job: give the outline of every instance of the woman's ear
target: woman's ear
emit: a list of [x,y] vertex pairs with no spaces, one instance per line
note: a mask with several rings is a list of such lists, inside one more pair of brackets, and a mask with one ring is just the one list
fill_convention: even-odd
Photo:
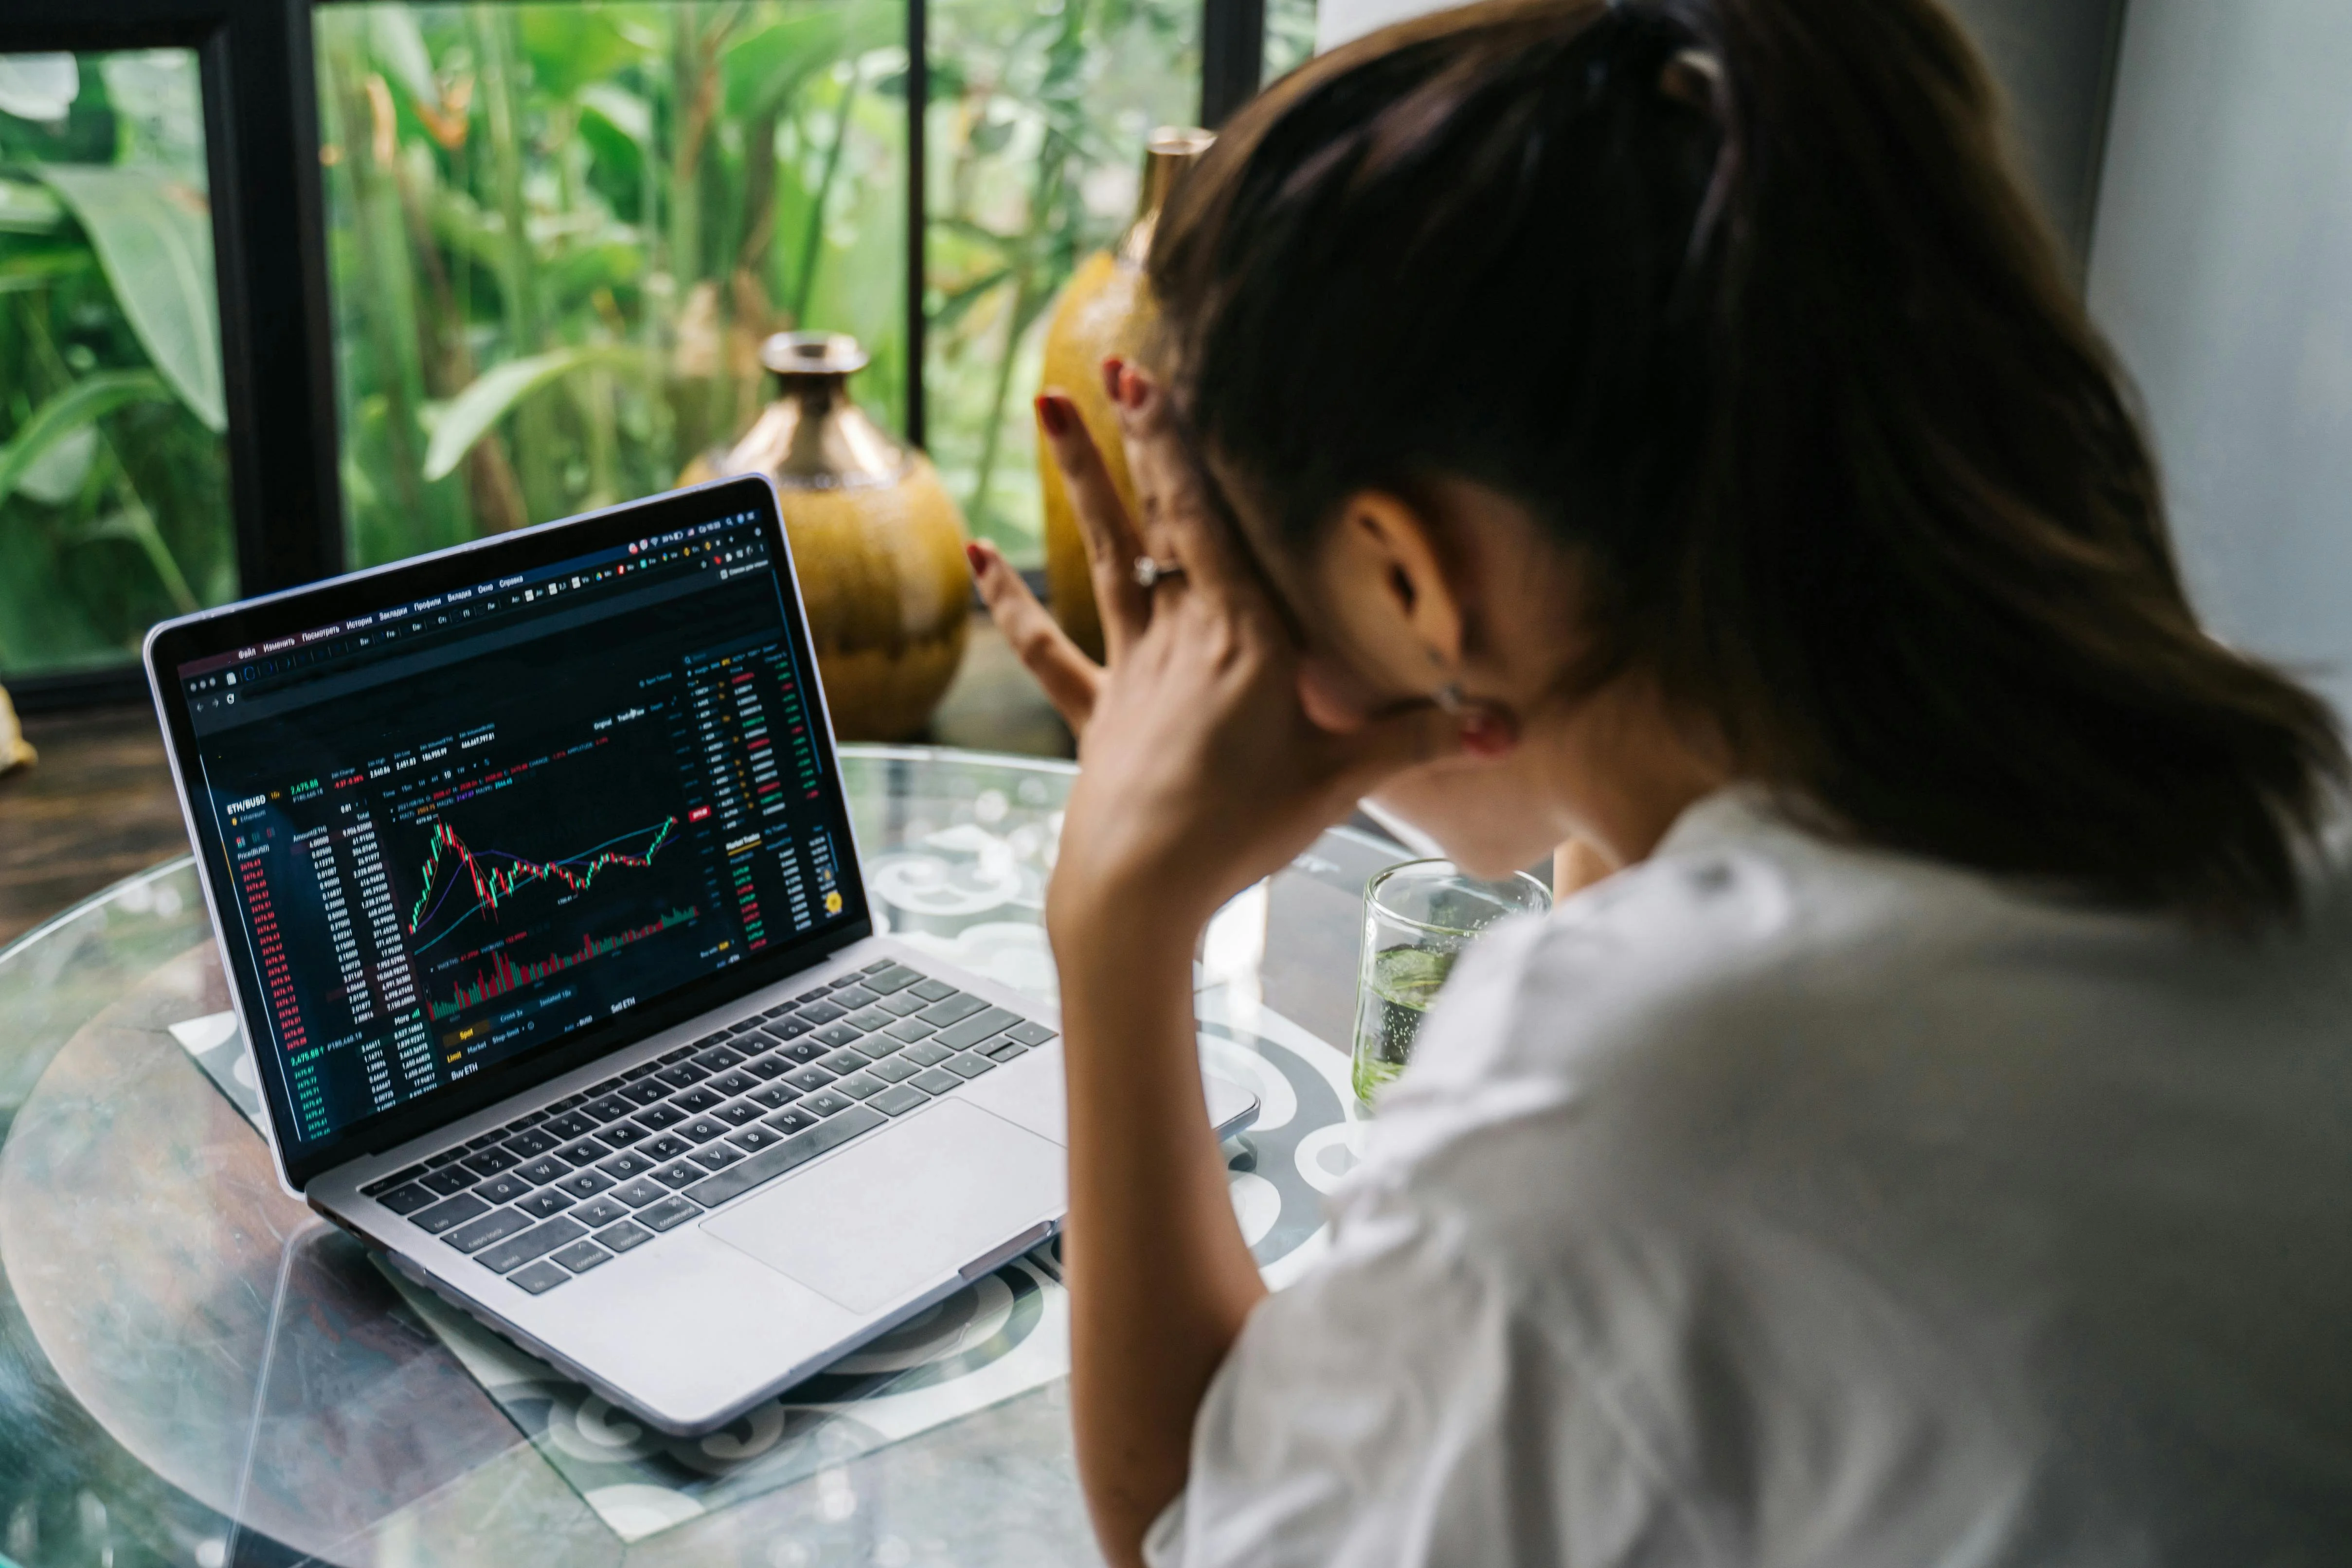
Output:
[[1341,507],[1338,527],[1327,532],[1321,562],[1323,602],[1336,608],[1340,632],[1365,674],[1396,695],[1424,694],[1453,680],[1464,653],[1465,610],[1457,583],[1448,576],[1433,521],[1421,506],[1388,490],[1362,490],[1349,496]]

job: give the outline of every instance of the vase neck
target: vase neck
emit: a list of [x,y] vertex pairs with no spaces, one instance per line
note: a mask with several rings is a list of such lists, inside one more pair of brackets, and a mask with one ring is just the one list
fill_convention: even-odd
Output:
[[1161,128],[1151,134],[1144,154],[1136,214],[1118,243],[1117,253],[1122,261],[1139,267],[1147,262],[1159,217],[1179,176],[1205,152],[1214,140],[1213,133],[1198,128]]

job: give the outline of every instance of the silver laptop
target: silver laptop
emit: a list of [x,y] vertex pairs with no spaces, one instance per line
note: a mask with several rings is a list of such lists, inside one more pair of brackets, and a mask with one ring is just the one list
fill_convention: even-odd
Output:
[[[709,1431],[1054,1233],[1066,1207],[1060,1045],[1047,1009],[883,935],[871,911],[774,491],[759,477],[723,481],[166,623],[149,635],[145,658],[229,981],[260,1082],[275,1156],[286,1187],[433,1290],[666,1432]],[[1244,1090],[1210,1081],[1211,1122],[1228,1134],[1255,1113]]]

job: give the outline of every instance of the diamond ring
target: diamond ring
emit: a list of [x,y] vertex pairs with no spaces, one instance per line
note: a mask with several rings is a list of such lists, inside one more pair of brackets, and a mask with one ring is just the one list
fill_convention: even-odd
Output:
[[1183,576],[1185,568],[1178,561],[1160,562],[1148,556],[1139,556],[1135,559],[1132,569],[1132,580],[1140,588],[1148,591],[1160,581]]

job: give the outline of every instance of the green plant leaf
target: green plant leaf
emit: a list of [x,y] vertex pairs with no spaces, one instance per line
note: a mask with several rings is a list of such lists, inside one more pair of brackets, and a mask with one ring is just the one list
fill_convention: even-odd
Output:
[[107,371],[87,377],[45,401],[17,429],[10,442],[0,449],[0,502],[11,496],[55,445],[116,409],[141,401],[172,401],[173,392],[154,371]]
[[211,431],[224,432],[226,423],[210,214],[203,194],[152,167],[43,164],[37,172],[63,200],[89,235],[119,303],[152,362],[184,404]]
[[58,228],[63,221],[63,210],[55,195],[40,185],[10,179],[0,179],[0,232],[21,234],[47,234]]
[[566,348],[501,364],[483,373],[446,405],[435,423],[424,464],[424,476],[429,483],[448,476],[481,437],[520,403],[567,375],[593,365],[644,366],[646,352],[641,348],[610,344]]

